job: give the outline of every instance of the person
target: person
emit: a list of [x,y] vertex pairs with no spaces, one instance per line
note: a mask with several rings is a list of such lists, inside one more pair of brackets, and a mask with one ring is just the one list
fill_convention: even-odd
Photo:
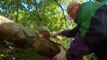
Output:
[[[79,6],[74,4],[72,8],[72,6],[69,6],[73,4],[72,3],[68,6],[67,11],[69,16],[72,17],[77,25],[74,29],[71,29],[65,30],[61,32],[54,32],[53,36],[54,35],[60,35],[68,37],[75,37],[75,41],[74,39],[73,42],[71,42],[70,46],[66,53],[67,60],[73,60],[71,59],[81,60],[80,58],[85,55],[90,53],[93,52],[97,55],[98,60],[107,60],[106,56],[107,57],[106,53],[107,55],[107,0],[96,0],[96,2],[86,2],[82,4]],[[59,52],[59,55],[56,57],[59,58],[61,56]],[[78,10],[73,9],[75,8]],[[74,10],[75,12],[75,13],[73,12]]]

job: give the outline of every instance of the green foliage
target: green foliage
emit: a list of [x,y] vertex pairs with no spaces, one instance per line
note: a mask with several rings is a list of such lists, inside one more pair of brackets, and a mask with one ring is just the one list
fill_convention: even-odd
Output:
[[[35,30],[35,29],[39,27],[37,26],[46,26],[50,28],[52,30],[58,30],[62,29],[65,25],[64,15],[63,17],[62,12],[60,8],[54,0],[48,0],[50,1],[46,0],[37,0],[39,1],[35,0],[30,0],[32,1],[28,0],[14,0],[16,1],[10,0],[1,0],[0,3],[0,13],[5,16],[9,18],[10,19],[14,20],[16,22],[20,23],[29,28],[33,30]],[[64,3],[66,2],[61,2]]]

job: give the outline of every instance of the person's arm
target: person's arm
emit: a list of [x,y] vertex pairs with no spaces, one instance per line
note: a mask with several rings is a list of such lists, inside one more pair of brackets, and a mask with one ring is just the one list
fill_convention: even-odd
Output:
[[69,38],[70,37],[75,37],[76,33],[79,32],[79,26],[76,26],[76,27],[72,29],[64,30],[60,32],[51,32],[51,36],[54,37],[59,36],[57,35],[61,36],[64,36]]
[[58,34],[66,37],[75,37],[76,33],[79,31],[79,27],[77,26],[73,29],[64,30],[60,33]]

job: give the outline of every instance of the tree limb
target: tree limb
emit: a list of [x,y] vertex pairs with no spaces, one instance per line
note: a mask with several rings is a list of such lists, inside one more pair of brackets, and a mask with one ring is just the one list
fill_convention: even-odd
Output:
[[66,21],[67,21],[66,17],[64,13],[64,10],[57,0],[54,0],[58,5],[61,9],[62,11],[62,13],[64,17],[65,21],[65,25],[67,26]]
[[17,0],[16,7],[17,8],[16,11],[17,15],[16,13],[16,22],[15,20],[16,24],[18,22],[18,18],[19,10],[19,0]]

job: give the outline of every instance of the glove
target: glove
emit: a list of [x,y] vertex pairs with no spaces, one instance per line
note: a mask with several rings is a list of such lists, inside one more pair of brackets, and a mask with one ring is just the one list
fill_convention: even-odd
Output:
[[62,47],[64,46],[60,46],[60,52],[56,55],[54,56],[52,60],[67,60],[66,56],[66,52],[64,48]]

